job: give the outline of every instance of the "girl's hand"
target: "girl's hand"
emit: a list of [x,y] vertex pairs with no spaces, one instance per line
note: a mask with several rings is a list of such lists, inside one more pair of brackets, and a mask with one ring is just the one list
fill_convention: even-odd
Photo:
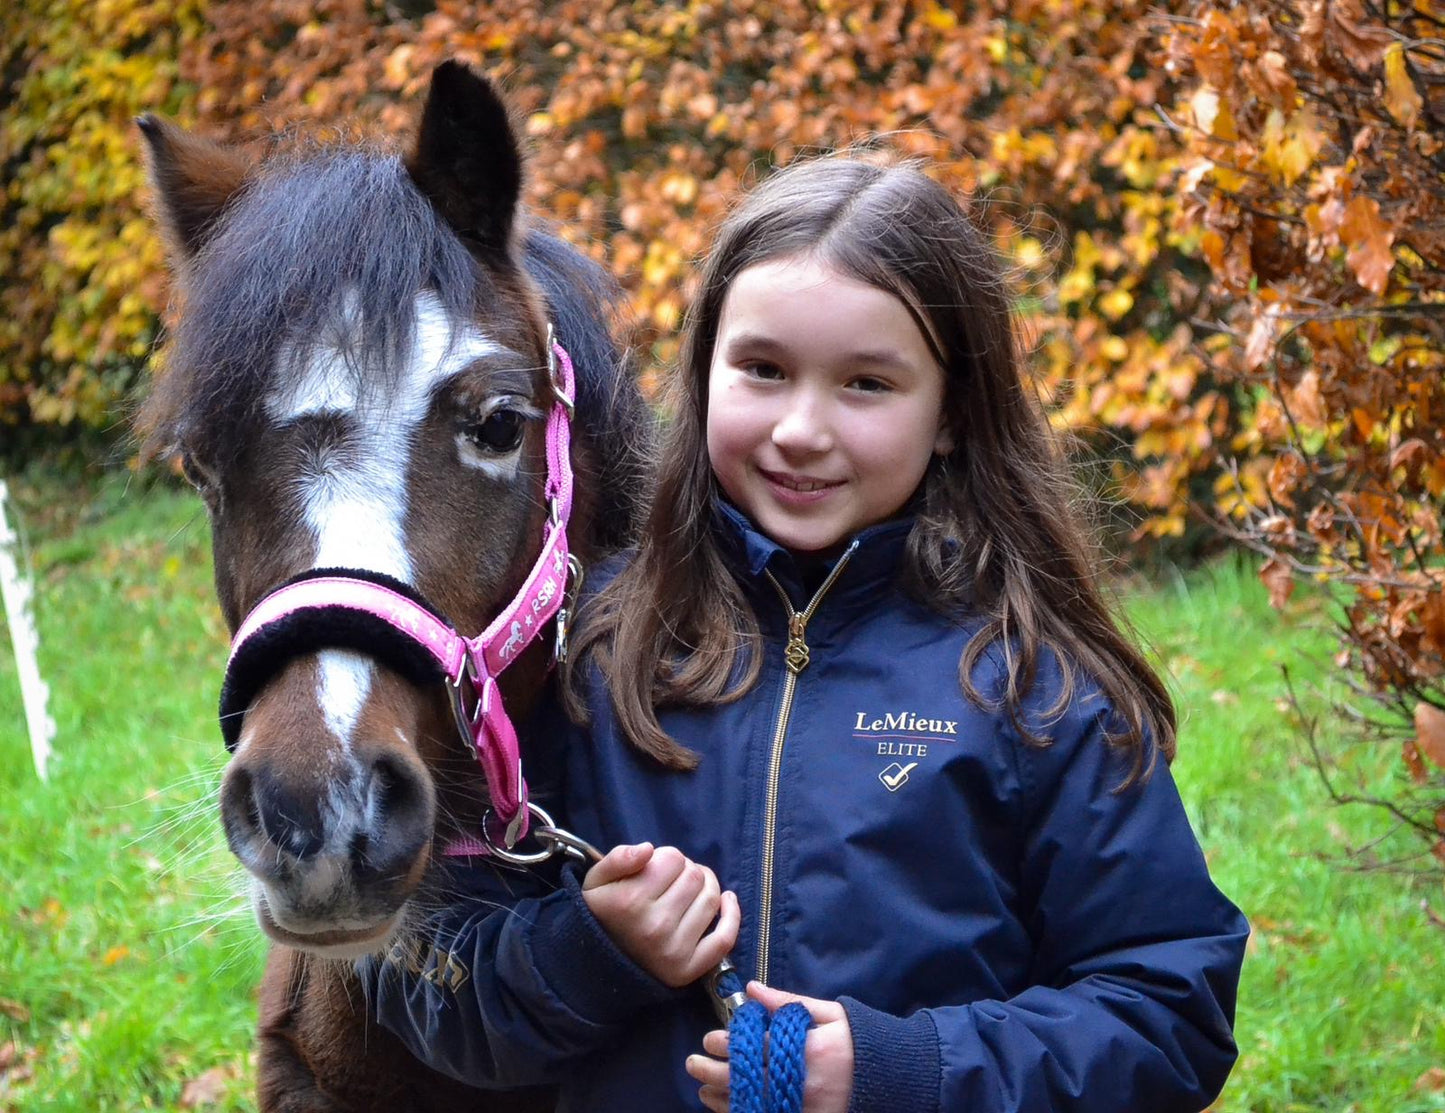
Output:
[[[804,1113],[846,1113],[852,1092],[854,1058],[853,1041],[845,1010],[839,1003],[791,994],[750,982],[747,987],[747,994],[773,1012],[788,1002],[800,1002],[809,1010],[815,1024],[807,1036],[805,1046],[806,1079],[804,1089]],[[727,1113],[729,1106],[729,1078],[727,1056],[727,1031],[716,1030],[707,1033],[703,1041],[704,1054],[690,1055],[686,1062],[686,1071],[702,1085],[699,1094],[702,1104],[714,1113]]]
[[722,893],[714,871],[687,859],[678,849],[644,844],[618,846],[588,870],[582,886],[582,896],[594,916],[626,955],[659,981],[675,989],[687,985],[711,970],[734,947],[740,923],[740,910],[735,893]]

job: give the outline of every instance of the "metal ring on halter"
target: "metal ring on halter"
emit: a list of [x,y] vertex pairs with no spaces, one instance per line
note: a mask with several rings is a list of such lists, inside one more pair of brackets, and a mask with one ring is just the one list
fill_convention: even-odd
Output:
[[556,615],[554,657],[554,663],[561,664],[566,662],[569,648],[568,641],[572,617],[585,576],[584,566],[575,555],[569,552],[567,558],[568,575],[564,592],[563,602]]
[[[455,677],[448,677],[448,689],[455,722],[464,744],[471,751],[475,746],[475,724],[481,709],[481,694],[477,666],[471,654],[467,652]],[[463,690],[464,681],[469,683],[475,703],[474,709],[469,711],[466,706]]]
[[499,846],[492,840],[490,820],[495,813],[489,807],[484,814],[481,825],[482,837],[491,855],[507,864],[525,866],[540,864],[561,853],[584,862],[599,862],[603,856],[599,850],[578,836],[556,826],[551,816],[539,805],[528,800],[526,807],[531,816],[538,821],[529,832],[546,846],[544,850],[530,852],[520,852]]
[[570,420],[575,414],[575,401],[568,397],[559,375],[559,361],[556,354],[557,348],[554,325],[549,321],[546,341],[549,382],[557,399],[563,406]]

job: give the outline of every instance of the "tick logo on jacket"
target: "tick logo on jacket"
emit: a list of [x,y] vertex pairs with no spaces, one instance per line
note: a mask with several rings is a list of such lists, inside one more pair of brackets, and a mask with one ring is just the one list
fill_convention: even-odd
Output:
[[875,744],[877,755],[899,757],[927,757],[929,744],[957,742],[958,721],[931,717],[910,710],[899,710],[879,715],[865,711],[857,711],[853,731],[853,737]]

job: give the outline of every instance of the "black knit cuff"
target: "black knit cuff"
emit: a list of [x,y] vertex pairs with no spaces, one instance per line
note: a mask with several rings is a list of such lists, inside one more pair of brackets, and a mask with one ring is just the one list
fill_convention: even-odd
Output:
[[929,1013],[924,1009],[902,1018],[876,1010],[850,997],[841,997],[852,1033],[854,1053],[853,1089],[847,1113],[937,1113],[941,1088],[941,1060],[937,1029]]

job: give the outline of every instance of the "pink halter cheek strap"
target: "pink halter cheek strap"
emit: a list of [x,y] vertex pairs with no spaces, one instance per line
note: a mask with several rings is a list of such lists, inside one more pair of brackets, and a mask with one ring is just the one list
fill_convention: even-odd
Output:
[[[447,680],[458,728],[475,753],[486,778],[493,812],[506,824],[504,843],[509,849],[526,834],[529,820],[528,797],[516,731],[504,707],[497,679],[537,637],[543,627],[563,609],[573,565],[567,537],[573,498],[573,476],[570,457],[571,419],[575,403],[575,372],[568,353],[553,340],[549,352],[549,376],[556,400],[548,416],[546,432],[547,479],[544,491],[549,512],[540,552],[520,590],[480,635],[468,639],[422,604],[379,583],[343,575],[324,575],[296,581],[264,597],[243,621],[233,639],[227,669],[228,677],[244,646],[262,632],[299,613],[347,611],[374,617],[427,652]],[[483,832],[483,840],[463,839],[446,848],[446,854],[484,853],[490,832]],[[565,645],[566,613],[559,618],[558,646]]]

